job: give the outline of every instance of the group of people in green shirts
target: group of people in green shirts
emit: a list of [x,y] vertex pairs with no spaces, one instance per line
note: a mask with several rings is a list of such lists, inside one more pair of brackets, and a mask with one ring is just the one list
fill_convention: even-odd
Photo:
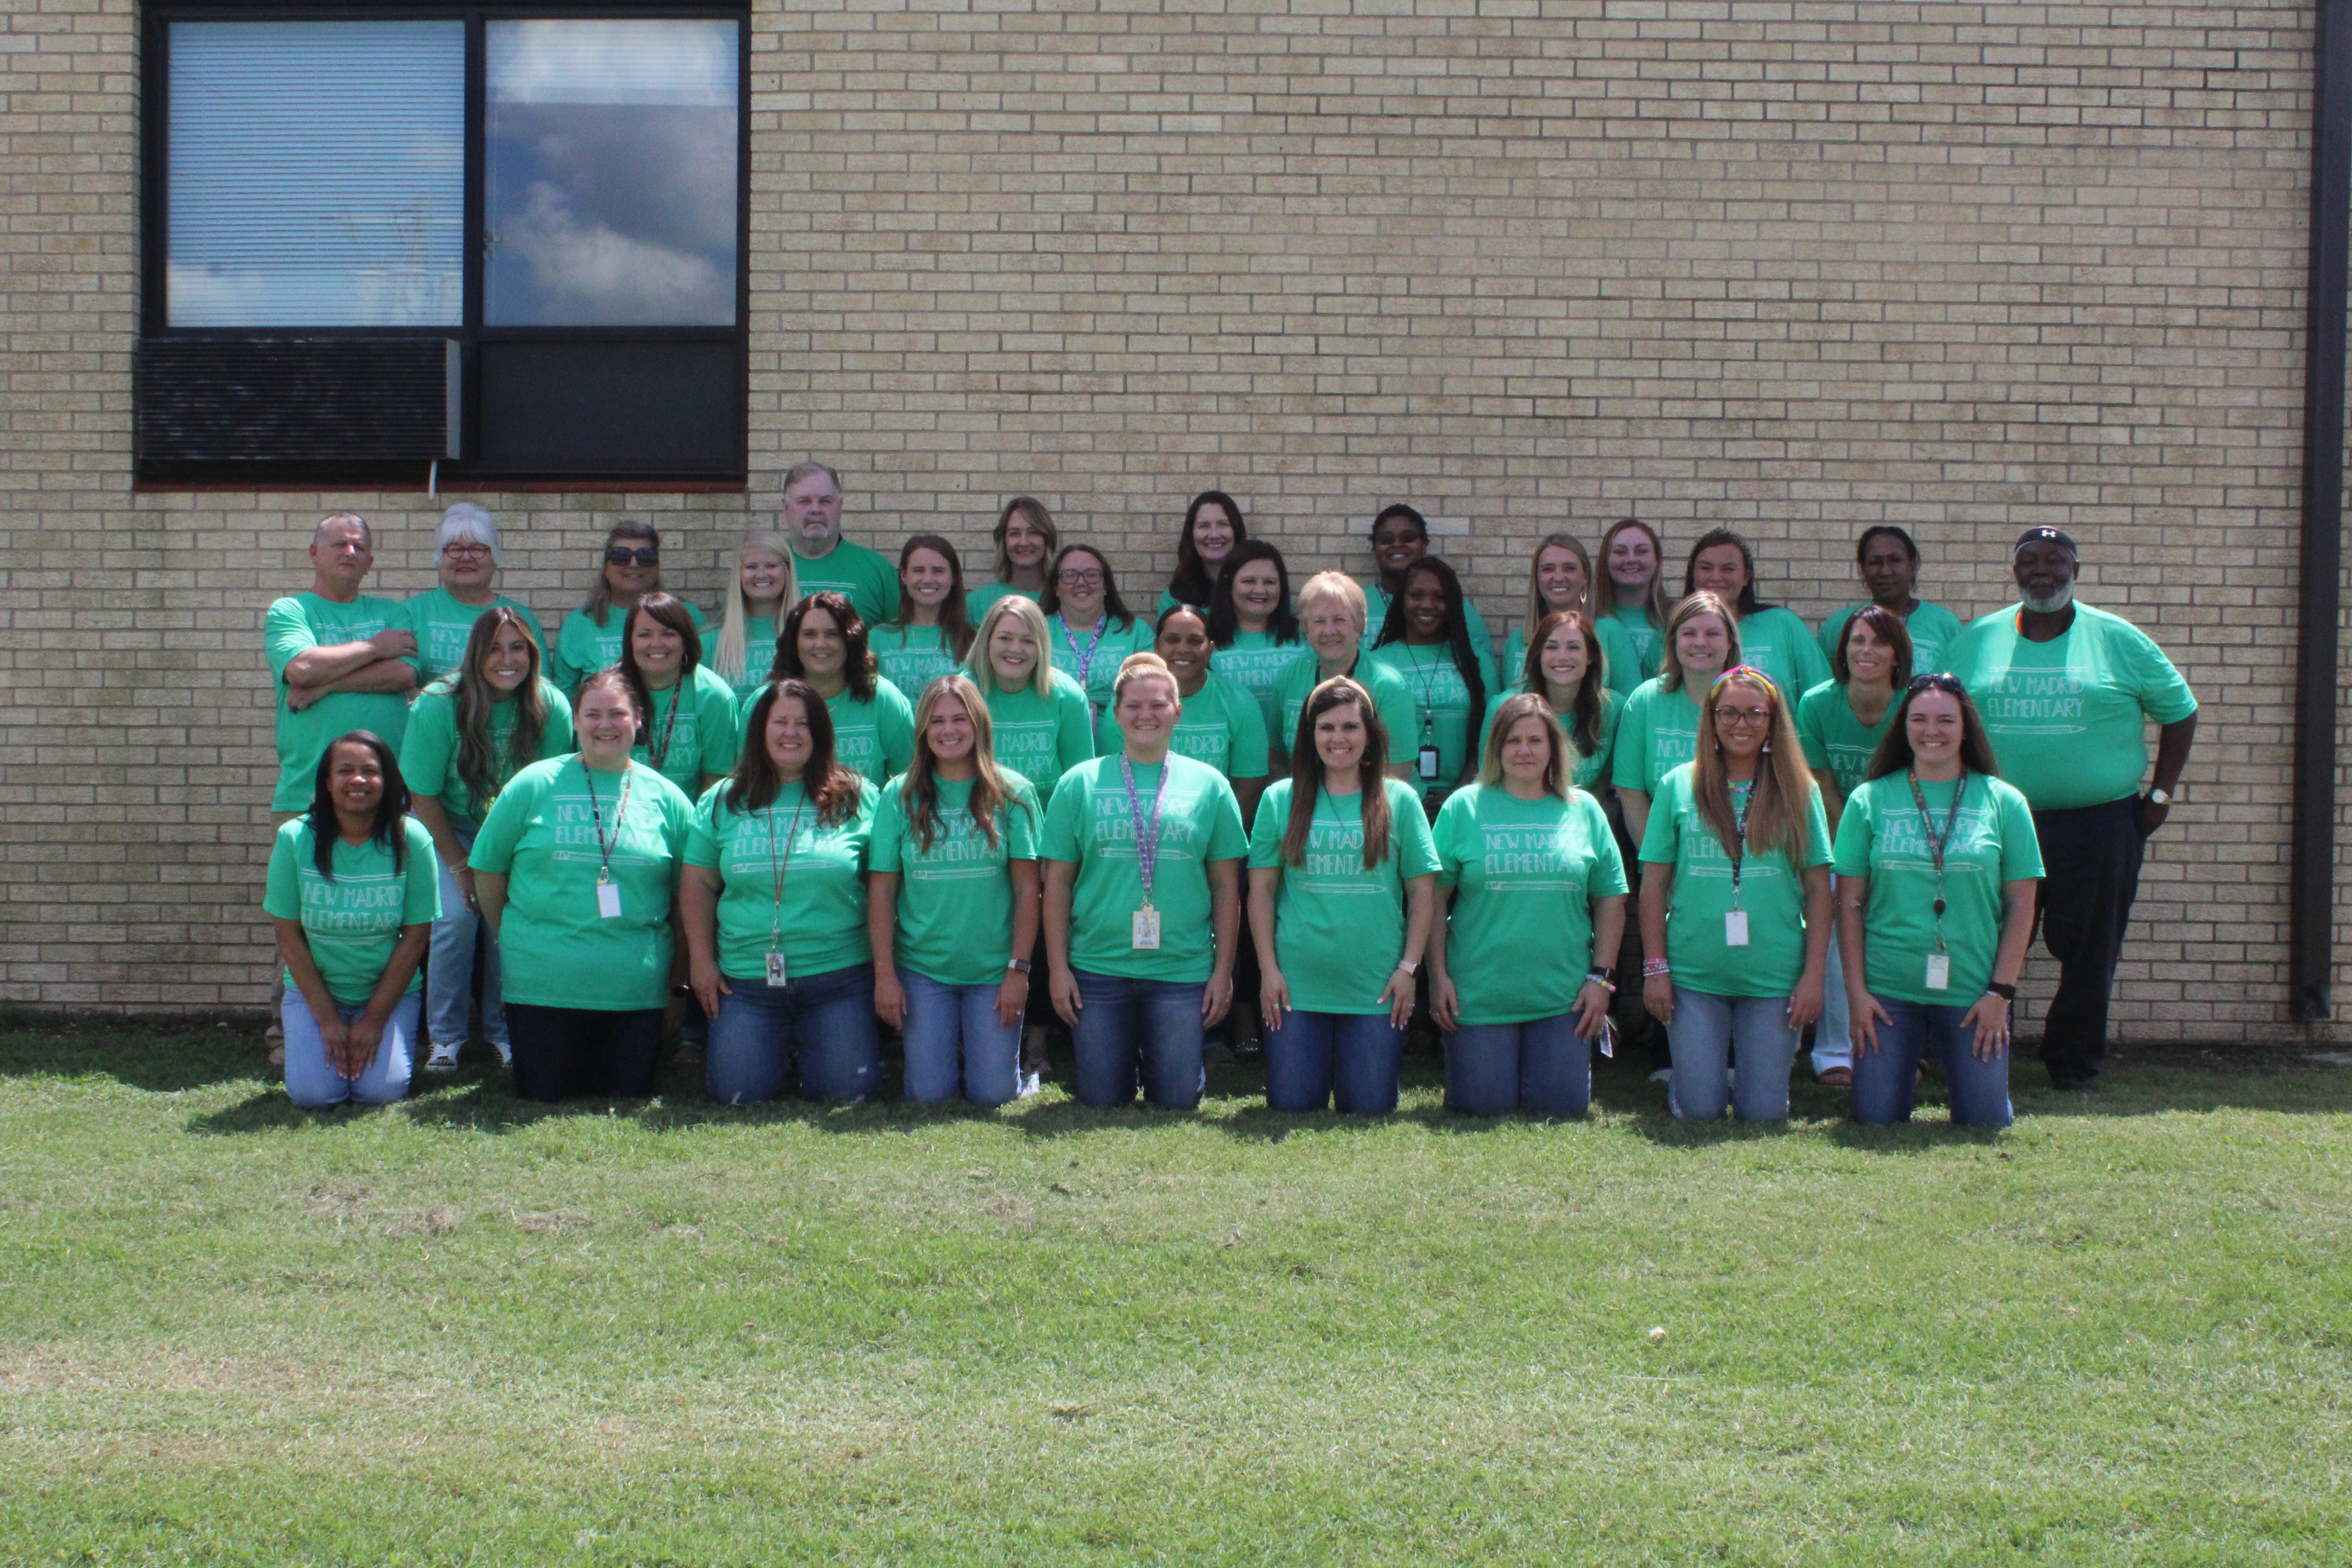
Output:
[[[1002,509],[991,581],[969,587],[949,541],[917,534],[888,560],[842,537],[839,477],[810,463],[788,474],[780,526],[740,542],[719,624],[660,587],[660,536],[644,522],[613,528],[593,589],[549,646],[528,610],[496,594],[497,531],[479,508],[452,507],[436,542],[440,585],[400,605],[360,595],[373,541],[349,513],[319,524],[313,590],[271,606],[268,651],[279,683],[280,826],[265,898],[285,957],[287,1083],[305,1104],[399,1097],[420,1042],[427,1071],[453,1066],[476,1018],[527,1098],[645,1094],[679,1008],[717,1100],[864,1099],[881,1085],[880,1024],[900,1032],[908,1096],[999,1104],[1035,1089],[1048,1026],[1068,1028],[1081,1102],[1194,1105],[1210,1029],[1264,1057],[1268,1102],[1282,1110],[1392,1109],[1407,1029],[1420,1016],[1444,1035],[1449,1106],[1575,1115],[1590,1102],[1591,1055],[1643,1017],[1664,1025],[1676,1114],[1782,1118],[1801,1031],[1816,1028],[1815,1069],[1872,1122],[1907,1118],[1920,1061],[1939,1060],[1956,1121],[2005,1124],[2011,1001],[2036,919],[2062,972],[2043,1051],[2054,1080],[2080,1084],[2097,1071],[2111,982],[2145,836],[2162,821],[2194,732],[2194,698],[2155,643],[2121,618],[2073,602],[2077,547],[2055,529],[2031,530],[2012,552],[2021,603],[1969,624],[1915,595],[1919,551],[1901,528],[1866,530],[1856,560],[1872,596],[1814,629],[1759,598],[1752,547],[1727,529],[1701,535],[1670,593],[1658,534],[1627,518],[1591,553],[1565,533],[1537,543],[1524,606],[1502,647],[1410,506],[1374,519],[1375,584],[1326,571],[1299,584],[1223,491],[1193,499],[1156,615],[1129,610],[1103,552],[1062,541],[1034,497]],[[2144,715],[2163,726],[2154,791],[2142,797]]]

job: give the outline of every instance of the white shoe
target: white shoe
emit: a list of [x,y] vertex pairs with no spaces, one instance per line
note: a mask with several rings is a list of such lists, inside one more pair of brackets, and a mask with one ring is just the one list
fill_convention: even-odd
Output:
[[494,1040],[490,1043],[502,1066],[510,1068],[512,1064],[512,1050],[510,1042]]
[[1670,1068],[1655,1069],[1649,1077],[1649,1081],[1655,1082],[1670,1082],[1673,1075]]
[[1034,1097],[1040,1093],[1042,1086],[1041,1075],[1035,1072],[1025,1071],[1021,1074],[1017,1097],[1023,1099]]
[[456,1072],[458,1068],[459,1047],[455,1044],[435,1043],[430,1047],[423,1070],[429,1073],[445,1074]]

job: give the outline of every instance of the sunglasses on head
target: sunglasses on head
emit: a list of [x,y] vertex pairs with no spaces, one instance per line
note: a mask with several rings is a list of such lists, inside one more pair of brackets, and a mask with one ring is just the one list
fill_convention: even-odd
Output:
[[1912,694],[1929,689],[1942,690],[1956,696],[1965,696],[1965,688],[1958,678],[1948,673],[1929,673],[1913,676],[1906,689]]
[[658,549],[655,547],[633,548],[616,545],[608,547],[604,559],[609,564],[651,566],[658,564]]

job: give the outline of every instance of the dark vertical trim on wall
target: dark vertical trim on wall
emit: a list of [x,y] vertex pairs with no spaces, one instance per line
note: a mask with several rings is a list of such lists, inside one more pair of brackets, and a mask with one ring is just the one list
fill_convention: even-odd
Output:
[[2315,43],[2313,152],[2306,340],[2306,381],[2291,881],[2290,1009],[2298,1021],[2332,1016],[2338,700],[2338,657],[2346,412],[2347,253],[2352,251],[2352,0],[2317,0]]

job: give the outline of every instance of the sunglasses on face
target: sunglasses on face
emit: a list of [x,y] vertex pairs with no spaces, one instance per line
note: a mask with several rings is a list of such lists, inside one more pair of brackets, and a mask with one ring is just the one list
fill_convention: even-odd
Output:
[[659,557],[658,549],[654,547],[635,548],[612,546],[605,552],[604,559],[607,564],[649,566],[657,565]]

